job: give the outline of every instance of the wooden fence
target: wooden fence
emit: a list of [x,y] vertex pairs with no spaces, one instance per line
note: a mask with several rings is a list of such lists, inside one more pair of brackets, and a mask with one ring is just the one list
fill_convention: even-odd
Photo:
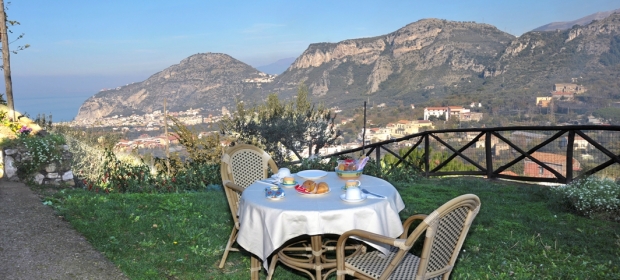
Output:
[[[620,126],[605,126],[585,125],[583,126],[531,126],[455,129],[427,131],[398,138],[370,144],[366,146],[327,155],[322,157],[332,157],[364,151],[365,155],[373,157],[379,165],[382,157],[389,154],[398,160],[390,165],[388,173],[402,164],[418,168],[426,176],[468,175],[536,182],[569,183],[580,178],[604,171],[605,177],[620,178]],[[452,163],[460,161],[457,165]]]

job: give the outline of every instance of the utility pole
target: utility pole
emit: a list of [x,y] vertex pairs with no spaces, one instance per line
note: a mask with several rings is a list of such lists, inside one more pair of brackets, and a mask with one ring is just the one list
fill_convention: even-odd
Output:
[[170,176],[170,165],[169,146],[169,137],[167,127],[168,127],[167,122],[167,117],[166,102],[166,98],[164,98],[164,121],[165,141],[166,165],[167,172],[167,176]]
[[8,29],[6,23],[6,16],[4,2],[3,0],[0,0],[0,5],[2,9],[0,13],[0,38],[2,42],[2,53],[3,67],[5,83],[6,94],[8,107],[12,113],[11,119],[16,122],[15,113],[14,102],[13,97],[11,76],[10,63],[10,57],[9,44],[7,32]]
[[365,155],[365,143],[366,125],[366,110],[367,104],[365,100],[364,104],[363,117],[363,123],[362,140],[362,151]]

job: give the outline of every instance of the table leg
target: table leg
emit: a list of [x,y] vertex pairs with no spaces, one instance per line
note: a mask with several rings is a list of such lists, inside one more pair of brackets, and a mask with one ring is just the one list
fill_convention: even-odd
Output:
[[259,280],[259,274],[261,270],[261,263],[259,259],[256,256],[252,255],[251,258],[251,270],[250,268],[251,274],[251,280]]
[[313,235],[315,236],[311,236],[311,242],[312,252],[314,259],[315,270],[316,280],[320,280],[322,275],[322,268],[323,270],[321,257],[323,253],[322,235]]

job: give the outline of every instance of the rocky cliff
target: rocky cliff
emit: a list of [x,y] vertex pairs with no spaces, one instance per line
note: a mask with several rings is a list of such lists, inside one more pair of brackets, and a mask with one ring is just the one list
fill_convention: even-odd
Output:
[[440,87],[477,76],[494,63],[499,56],[515,38],[511,35],[501,31],[491,25],[468,22],[456,22],[437,19],[425,19],[408,25],[392,33],[378,37],[348,40],[336,43],[325,43],[313,44],[280,76],[276,80],[274,91],[287,91],[294,90],[294,85],[304,81],[315,96],[335,96],[339,99],[358,99],[368,95],[391,96],[406,96],[415,91]]
[[517,38],[489,25],[470,22],[454,22],[436,19],[426,19],[408,25],[392,33],[382,36],[331,43],[312,44],[276,81],[272,90],[282,92],[294,92],[294,85],[304,81],[318,100],[345,108],[353,105],[357,106],[369,98],[378,103],[384,102],[391,105],[444,100],[450,98],[453,104],[465,105],[473,101],[480,102],[490,107],[502,102],[503,107],[526,106],[534,101],[536,96],[547,96],[555,83],[574,82],[590,88],[587,95],[595,99],[620,99],[619,67],[620,63],[620,14],[616,13],[584,26],[576,26],[564,31],[529,32]]

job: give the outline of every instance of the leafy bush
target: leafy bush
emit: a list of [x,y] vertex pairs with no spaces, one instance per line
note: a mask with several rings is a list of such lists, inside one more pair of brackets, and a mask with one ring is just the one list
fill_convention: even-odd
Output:
[[575,181],[567,185],[554,188],[555,191],[571,209],[582,215],[590,217],[597,215],[611,215],[617,219],[620,212],[620,185],[608,179],[601,179],[593,177]]
[[298,164],[294,165],[287,165],[287,163],[279,167],[286,167],[290,168],[291,172],[295,173],[304,170],[318,170],[333,171],[337,165],[337,158],[334,157],[326,159],[319,157],[312,157],[314,158],[304,159]]
[[[12,132],[17,133],[21,127],[20,123],[14,122],[7,116],[7,112],[5,111],[0,111],[0,125],[4,126],[9,128]],[[0,104],[2,104],[1,101]]]
[[182,169],[173,177],[174,181],[172,182],[176,188],[186,190],[204,190],[210,185],[221,184],[220,164],[208,163],[204,164],[191,162],[186,164],[184,169]]
[[27,133],[21,133],[14,139],[8,139],[3,142],[1,146],[12,147],[19,149],[23,149],[27,151],[21,161],[15,163],[19,178],[26,178],[31,175],[44,168],[50,163],[54,163],[60,165],[63,158],[63,146],[66,142],[62,135],[54,134],[49,134],[45,136],[35,135],[30,135]]
[[95,138],[74,133],[69,133],[77,137],[68,137],[70,151],[74,154],[72,168],[82,187],[90,191],[111,193],[155,193],[176,192],[188,190],[204,190],[210,185],[221,183],[219,165],[212,161],[219,161],[221,150],[218,137],[209,137],[198,138],[196,134],[175,121],[174,130],[180,141],[186,148],[189,154],[188,160],[183,161],[178,154],[173,154],[170,159],[156,159],[153,164],[148,164],[139,156],[132,154],[117,154],[112,151],[110,142],[100,136]]
[[[105,173],[100,183],[95,186],[101,187],[106,192],[148,192],[157,190],[157,185],[155,185],[155,189],[153,189],[153,180],[149,166],[145,164],[139,159],[127,156],[118,158],[111,150],[106,150],[104,153],[104,159],[103,166]],[[166,186],[168,191],[172,191],[172,186]],[[92,183],[89,187],[90,191],[92,188]]]

